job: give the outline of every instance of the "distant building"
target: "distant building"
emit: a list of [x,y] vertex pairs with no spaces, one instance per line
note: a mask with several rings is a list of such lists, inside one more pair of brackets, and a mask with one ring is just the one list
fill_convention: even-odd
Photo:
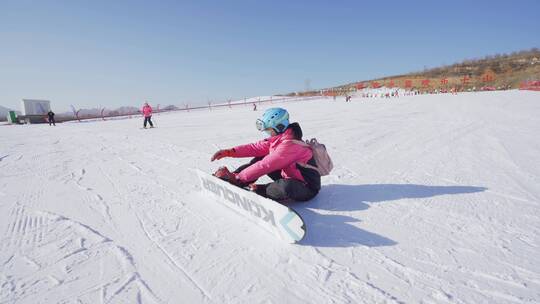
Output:
[[18,116],[18,120],[27,123],[43,123],[47,122],[46,118],[47,114],[51,109],[49,100],[27,99],[23,99],[21,103],[21,116]]
[[21,103],[21,111],[22,115],[28,116],[31,115],[46,115],[50,110],[50,101],[48,100],[26,99],[23,99]]

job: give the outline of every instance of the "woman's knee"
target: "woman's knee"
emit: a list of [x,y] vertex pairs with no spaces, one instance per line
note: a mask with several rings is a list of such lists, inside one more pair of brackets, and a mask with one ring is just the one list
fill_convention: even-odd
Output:
[[279,182],[283,180],[280,180],[269,184],[266,188],[266,196],[269,198],[276,200],[281,200],[289,198],[286,186],[282,183]]
[[266,189],[266,193],[269,198],[278,199],[276,200],[291,199],[297,201],[306,201],[312,199],[317,193],[310,189],[304,184],[298,180],[288,179],[281,179],[269,184]]

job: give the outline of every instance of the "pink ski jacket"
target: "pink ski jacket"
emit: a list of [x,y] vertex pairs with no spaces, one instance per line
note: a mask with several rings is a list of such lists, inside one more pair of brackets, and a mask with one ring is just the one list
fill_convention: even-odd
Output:
[[234,147],[234,153],[233,157],[263,157],[263,159],[253,164],[236,175],[237,179],[242,182],[246,183],[254,181],[262,176],[281,169],[281,176],[286,179],[296,179],[306,183],[301,173],[296,167],[296,163],[307,163],[312,157],[312,152],[310,148],[290,142],[294,138],[293,129],[287,129],[284,133],[253,143]]
[[143,106],[142,110],[144,117],[151,117],[152,115],[152,109],[150,105],[147,105]]

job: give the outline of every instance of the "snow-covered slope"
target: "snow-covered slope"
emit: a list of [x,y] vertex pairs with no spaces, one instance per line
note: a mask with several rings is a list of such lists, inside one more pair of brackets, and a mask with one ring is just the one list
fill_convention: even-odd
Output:
[[154,115],[158,128],[143,130],[141,119],[47,125],[2,126],[0,153],[0,303],[410,303],[539,303],[540,295],[540,93],[511,91],[402,97],[395,99],[361,99],[348,103],[325,100],[285,103],[293,121],[300,121],[306,137],[316,137],[327,145],[336,167],[330,176],[323,178],[323,188],[314,201],[293,205],[307,222],[308,235],[300,245],[287,245],[201,194],[191,167],[213,172],[220,165],[237,166],[246,160],[224,159],[214,163],[208,161],[214,150],[261,139],[253,124],[262,109],[256,112],[249,106]]

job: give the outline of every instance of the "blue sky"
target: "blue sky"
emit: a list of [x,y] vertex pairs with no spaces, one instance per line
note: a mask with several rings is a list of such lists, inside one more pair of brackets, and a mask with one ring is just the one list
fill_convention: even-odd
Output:
[[79,108],[99,106],[112,108],[124,105],[140,106],[145,99],[154,104],[192,104],[253,96],[303,91],[308,83],[311,88],[321,88],[384,76],[395,75],[498,53],[506,53],[540,46],[540,1],[284,1],[0,1],[0,105],[17,109],[22,98],[51,99],[53,108],[63,112],[72,104]]

